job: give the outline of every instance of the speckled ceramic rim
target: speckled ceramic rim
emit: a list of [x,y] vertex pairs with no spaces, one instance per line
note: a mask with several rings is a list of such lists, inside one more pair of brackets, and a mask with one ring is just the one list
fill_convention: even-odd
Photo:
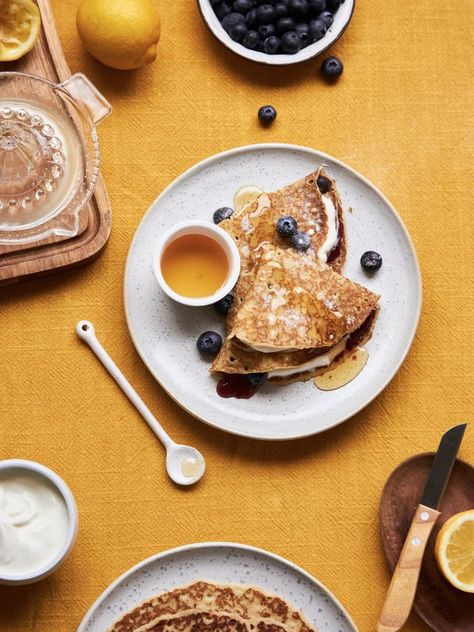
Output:
[[[163,234],[157,244],[153,258],[153,266],[155,277],[162,290],[171,298],[177,302],[189,306],[195,306],[199,307],[214,304],[229,293],[237,282],[240,271],[240,254],[233,240],[227,232],[210,222],[198,221],[184,221],[173,226]],[[195,298],[182,296],[171,289],[163,277],[161,270],[161,262],[162,256],[167,246],[179,237],[186,235],[198,235],[204,235],[216,241],[225,251],[229,265],[229,270],[226,280],[216,292],[208,296]]]
[[171,398],[190,414],[211,426],[235,435],[262,440],[283,441],[303,438],[324,432],[342,423],[362,410],[376,398],[386,387],[397,373],[404,361],[412,344],[418,325],[421,313],[422,301],[422,281],[420,269],[414,246],[410,236],[399,214],[381,191],[362,175],[336,158],[322,152],[307,147],[282,143],[272,144],[259,144],[242,146],[216,154],[199,162],[184,172],[168,185],[153,203],[153,205],[172,188],[193,174],[230,155],[254,151],[286,149],[293,151],[300,151],[314,155],[317,160],[333,162],[370,188],[382,199],[396,219],[410,247],[413,256],[418,292],[418,301],[414,308],[415,312],[410,333],[401,354],[399,363],[395,364],[389,376],[379,389],[375,391],[349,414],[344,414],[334,421],[323,428],[282,437],[269,435],[258,435],[229,429],[210,421],[204,417],[198,416],[183,403],[174,396],[161,382],[158,376],[147,359],[146,354],[139,344],[133,333],[126,289],[126,282],[131,258],[130,254],[133,250],[135,242],[140,231],[140,227],[151,210],[151,206],[137,228],[129,250],[126,264],[124,286],[124,300],[125,314],[129,331],[135,347],[147,368]]
[[278,66],[288,66],[304,62],[314,58],[326,51],[329,48],[341,37],[347,28],[352,18],[355,7],[355,0],[345,0],[345,3],[340,7],[348,7],[344,9],[347,13],[344,21],[335,28],[334,23],[330,28],[322,39],[302,49],[294,55],[284,54],[272,55],[248,49],[237,42],[234,42],[222,27],[215,15],[209,0],[197,0],[197,2],[202,18],[208,29],[224,47],[236,55],[260,64]]
[[145,559],[128,570],[112,583],[98,598],[87,612],[77,631],[78,632],[84,632],[92,615],[102,602],[113,590],[129,576],[157,560],[161,560],[177,554],[210,548],[217,547],[240,550],[258,554],[267,557],[271,561],[275,561],[302,575],[306,579],[313,583],[317,588],[326,593],[328,597],[343,614],[354,628],[354,632],[357,632],[357,627],[348,613],[331,591],[306,571],[290,561],[282,557],[275,554],[259,548],[239,543],[227,542],[204,542],[185,545],[167,550]]
[[53,573],[59,567],[69,554],[74,544],[76,538],[78,526],[78,514],[77,507],[72,492],[63,479],[50,469],[42,464],[30,460],[14,459],[0,461],[0,472],[12,470],[22,471],[28,473],[33,473],[43,477],[53,485],[61,495],[65,502],[67,508],[69,519],[68,533],[63,546],[55,558],[48,564],[31,573],[9,575],[0,573],[0,584],[15,585],[22,585],[37,582]]

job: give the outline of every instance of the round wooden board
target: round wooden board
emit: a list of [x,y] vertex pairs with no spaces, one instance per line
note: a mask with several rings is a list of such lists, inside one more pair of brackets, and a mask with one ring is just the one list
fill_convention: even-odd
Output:
[[[465,593],[451,586],[444,578],[438,569],[434,555],[434,546],[438,532],[445,521],[456,513],[474,508],[474,467],[467,463],[458,459],[452,473],[440,509],[441,513],[429,539],[422,566],[414,607],[419,616],[436,632],[472,632],[474,628],[474,594]],[[421,496],[435,453],[424,453],[410,458],[402,463],[393,471],[384,488],[380,505],[380,521],[381,535],[386,556],[392,570],[395,568],[415,510],[420,501]]]

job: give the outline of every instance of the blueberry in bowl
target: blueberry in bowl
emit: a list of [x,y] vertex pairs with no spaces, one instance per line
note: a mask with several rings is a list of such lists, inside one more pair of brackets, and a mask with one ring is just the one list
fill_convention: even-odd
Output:
[[332,45],[342,34],[350,21],[354,8],[355,0],[197,0],[203,20],[213,35],[226,47],[237,55],[259,63],[271,65],[289,65],[307,60],[320,54]]

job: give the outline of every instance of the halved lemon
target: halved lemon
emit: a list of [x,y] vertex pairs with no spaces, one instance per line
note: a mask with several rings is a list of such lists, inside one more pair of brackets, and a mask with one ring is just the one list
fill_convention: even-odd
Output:
[[0,0],[0,61],[6,62],[16,60],[23,56],[31,50],[35,44],[39,34],[41,25],[41,19],[39,9],[33,0]]
[[435,555],[439,568],[447,580],[455,587],[465,592],[474,593],[474,509],[453,515],[443,526],[438,534],[435,545]]

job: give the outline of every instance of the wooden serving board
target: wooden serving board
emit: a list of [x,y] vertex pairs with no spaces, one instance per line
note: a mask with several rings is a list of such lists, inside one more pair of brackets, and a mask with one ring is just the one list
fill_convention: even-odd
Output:
[[[434,546],[438,532],[446,520],[456,513],[474,508],[474,467],[467,463],[458,459],[452,473],[440,509],[441,513],[434,527],[426,548],[414,605],[415,612],[436,632],[474,632],[474,594],[465,593],[451,586],[438,569],[434,554]],[[380,529],[385,553],[391,569],[395,568],[416,508],[420,501],[421,496],[435,453],[425,453],[413,457],[400,464],[389,477],[382,494],[380,509]]]
[[[17,245],[0,245],[0,285],[42,274],[47,274],[91,261],[101,253],[109,237],[111,229],[111,215],[109,199],[101,176],[99,176],[93,197],[81,213],[79,234],[72,238],[54,236],[31,244]],[[56,29],[54,18],[49,0],[37,0],[42,20],[42,30],[34,49],[24,57],[16,62],[0,65],[0,71],[13,71],[24,72],[47,78],[55,83],[63,81],[69,77],[71,73],[67,64]]]

